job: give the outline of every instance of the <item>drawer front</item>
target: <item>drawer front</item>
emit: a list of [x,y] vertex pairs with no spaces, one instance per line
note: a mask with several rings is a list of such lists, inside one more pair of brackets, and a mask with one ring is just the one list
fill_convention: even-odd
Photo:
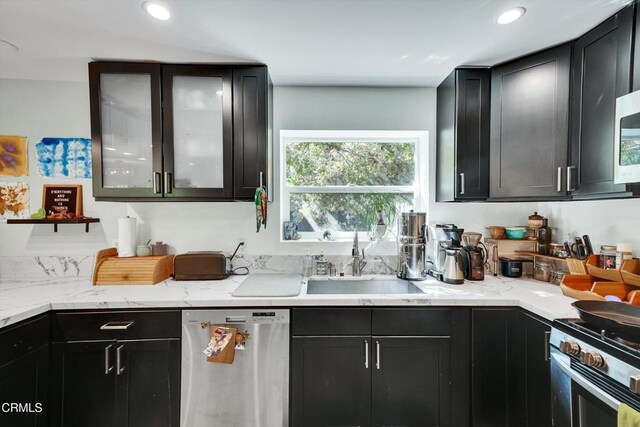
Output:
[[49,316],[45,315],[34,319],[4,328],[0,332],[0,366],[50,343],[49,342]]
[[121,311],[56,313],[53,317],[53,342],[73,341],[145,339],[164,338],[180,338],[181,315],[179,309],[169,311]]
[[291,329],[293,335],[371,335],[371,309],[347,308],[304,308],[292,310],[292,320]]
[[448,336],[451,332],[451,309],[446,308],[442,309],[437,309],[386,308],[382,309],[374,309],[372,316],[372,335],[411,336]]

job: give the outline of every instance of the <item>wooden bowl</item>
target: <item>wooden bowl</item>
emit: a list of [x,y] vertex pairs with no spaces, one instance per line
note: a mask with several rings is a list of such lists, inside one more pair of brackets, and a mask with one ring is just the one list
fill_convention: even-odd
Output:
[[506,228],[502,226],[487,226],[489,227],[485,227],[489,230],[491,240],[492,239],[499,240],[504,239],[505,231],[506,233]]

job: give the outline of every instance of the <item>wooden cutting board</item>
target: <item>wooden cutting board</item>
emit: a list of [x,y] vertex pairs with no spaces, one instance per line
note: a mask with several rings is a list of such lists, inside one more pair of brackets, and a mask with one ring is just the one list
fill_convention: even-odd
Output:
[[153,285],[169,278],[173,273],[173,255],[118,258],[116,248],[109,248],[100,251],[96,254],[96,258],[94,266],[93,285]]

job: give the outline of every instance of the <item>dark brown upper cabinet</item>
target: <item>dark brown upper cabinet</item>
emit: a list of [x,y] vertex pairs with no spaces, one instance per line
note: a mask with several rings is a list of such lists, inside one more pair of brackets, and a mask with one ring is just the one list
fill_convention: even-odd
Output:
[[568,193],[565,179],[568,157],[569,95],[571,53],[571,44],[567,43],[503,64],[492,69],[491,93],[490,198],[494,200],[538,200],[566,198]]
[[437,124],[436,201],[440,202],[485,200],[489,195],[490,92],[491,72],[489,68],[457,68],[437,87]]
[[593,198],[629,196],[634,187],[622,184],[614,185],[614,148],[615,104],[616,98],[630,92],[632,81],[632,47],[634,12],[634,4],[625,8],[596,27],[577,40],[574,45],[572,70],[571,115],[571,161],[567,173],[568,186],[574,198]]
[[259,183],[268,184],[268,149],[271,115],[269,90],[271,86],[266,66],[206,64],[193,65],[102,62],[89,63],[93,152],[93,189],[96,200],[127,201],[206,201],[251,200]]
[[265,67],[235,67],[233,75],[233,91],[234,95],[233,104],[234,134],[233,140],[234,154],[234,199],[254,199],[256,186],[267,185],[268,173],[268,149],[271,145],[272,127],[268,119],[272,116],[272,86],[269,82],[269,77]]

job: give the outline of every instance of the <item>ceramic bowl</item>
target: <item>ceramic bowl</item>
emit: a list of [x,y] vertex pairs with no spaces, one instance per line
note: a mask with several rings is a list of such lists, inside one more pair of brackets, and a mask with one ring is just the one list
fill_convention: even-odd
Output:
[[527,229],[522,227],[507,227],[505,230],[505,234],[507,238],[508,239],[519,240],[523,239],[527,231]]
[[485,227],[489,230],[490,236],[490,238],[493,239],[499,240],[504,238],[505,232],[505,227],[501,226],[487,226],[489,227]]

